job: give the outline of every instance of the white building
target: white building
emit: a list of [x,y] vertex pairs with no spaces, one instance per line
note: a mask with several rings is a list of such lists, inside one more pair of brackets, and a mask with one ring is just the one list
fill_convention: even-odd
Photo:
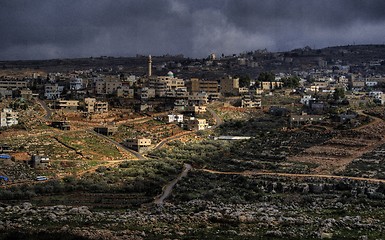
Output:
[[181,114],[171,114],[169,115],[168,116],[168,122],[171,123],[176,122],[180,123],[183,122],[183,115]]
[[369,97],[372,97],[376,99],[380,99],[383,93],[382,91],[373,91],[369,92]]
[[0,116],[1,116],[0,127],[9,127],[13,125],[17,125],[18,123],[18,112],[14,112],[12,109],[8,108],[4,108],[1,113]]
[[367,87],[373,87],[378,85],[378,82],[376,81],[366,81],[365,84]]
[[49,100],[53,100],[58,99],[60,98],[62,91],[63,93],[64,87],[62,86],[57,85],[59,84],[46,84],[45,86],[45,90],[44,97]]
[[83,88],[83,79],[81,78],[71,78],[70,81],[70,90],[79,90]]
[[308,106],[310,105],[310,101],[317,100],[310,95],[305,95],[301,98],[300,103],[305,105]]

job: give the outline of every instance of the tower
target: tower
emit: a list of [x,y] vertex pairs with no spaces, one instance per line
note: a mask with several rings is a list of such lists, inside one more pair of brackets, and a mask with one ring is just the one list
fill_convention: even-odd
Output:
[[152,73],[152,60],[151,55],[149,55],[148,60],[148,77],[151,77]]

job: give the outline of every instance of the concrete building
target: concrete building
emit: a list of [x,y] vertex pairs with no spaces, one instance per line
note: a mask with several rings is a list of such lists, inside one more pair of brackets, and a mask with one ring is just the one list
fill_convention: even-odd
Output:
[[61,130],[70,130],[70,126],[68,122],[64,121],[55,121],[51,123],[51,126],[55,128],[57,128]]
[[189,113],[198,114],[205,113],[207,111],[206,106],[202,105],[201,106],[195,105],[191,105],[193,106],[187,105],[189,106],[185,106],[185,108],[184,112]]
[[64,89],[64,87],[57,84],[46,84],[45,87],[44,97],[49,100],[55,100],[60,98],[62,93]]
[[271,82],[261,82],[261,89],[264,90],[271,90],[281,88],[283,87],[283,82],[279,81],[273,81]]
[[7,98],[12,98],[13,92],[13,90],[9,90],[6,88],[0,88],[0,99]]
[[107,136],[111,136],[117,132],[118,128],[119,127],[113,126],[108,126],[106,127],[95,127],[94,130],[96,132],[103,135]]
[[251,95],[244,95],[242,98],[241,103],[241,107],[244,108],[259,108],[263,105],[262,104],[261,98],[252,97]]
[[0,114],[0,119],[1,119],[0,123],[0,127],[8,127],[19,124],[18,123],[18,112],[13,111],[11,108],[4,108]]
[[185,88],[185,83],[183,79],[181,79],[174,77],[174,75],[171,71],[169,72],[168,72],[167,76],[163,76],[153,77],[148,79],[148,88],[156,89],[155,90],[155,95],[158,97],[165,97],[169,96],[174,97],[176,94],[177,89]]
[[197,105],[201,106],[202,105],[206,105],[208,102],[208,94],[205,92],[192,92],[194,93],[190,93],[190,95],[188,97],[188,104],[191,105]]
[[208,123],[207,125],[206,119],[202,119],[191,117],[193,118],[188,119],[184,121],[183,126],[184,129],[192,131],[203,130],[207,128],[208,128]]
[[300,103],[307,106],[310,106],[310,102],[313,101],[317,100],[316,99],[310,95],[305,95],[301,98]]
[[240,87],[238,90],[239,95],[245,95],[249,94],[250,91],[249,88],[245,87]]
[[176,122],[180,123],[183,122],[183,115],[181,114],[169,114],[168,117],[168,122],[171,123]]
[[75,78],[71,78],[70,81],[70,90],[79,90],[83,88],[83,79],[78,77],[73,77]]
[[122,88],[122,80],[121,82],[120,78],[113,76],[109,76],[106,78],[105,85],[105,90],[106,90],[105,94],[116,95],[119,88]]
[[161,80],[162,79],[154,78],[149,78],[148,81],[148,89],[154,89],[156,98],[157,97],[165,97],[167,89],[166,82]]
[[192,78],[186,81],[186,86],[187,88],[190,93],[199,92],[200,90],[200,83],[199,85],[200,79],[196,78]]
[[178,98],[187,99],[189,94],[186,87],[179,87],[174,89],[168,90],[166,91],[166,95],[164,96],[171,98]]
[[99,113],[104,112],[108,112],[108,102],[98,101],[94,98],[86,98],[84,99],[85,107],[85,111],[89,113],[95,113],[93,112]]
[[116,95],[118,90],[118,89],[122,88],[123,82],[122,84],[122,80],[119,77],[115,76],[104,76],[106,77],[96,79],[94,85],[95,89],[94,89],[96,94],[101,95]]
[[185,111],[187,106],[188,106],[188,100],[184,99],[176,99],[174,102],[174,111],[180,112],[184,112]]
[[234,78],[230,76],[225,76],[227,77],[223,77],[220,81],[220,93],[223,95],[238,95],[239,93],[239,78]]
[[20,97],[24,98],[22,99],[31,100],[33,98],[33,94],[32,90],[28,89],[23,89],[19,90]]
[[376,81],[366,81],[365,84],[367,87],[374,87],[378,85],[378,82]]
[[189,92],[192,93],[206,92],[207,93],[209,98],[212,99],[218,99],[219,97],[219,88],[218,81],[214,80],[204,80],[196,78],[192,78],[186,82],[186,86]]
[[0,153],[8,153],[12,152],[12,149],[6,144],[0,144]]
[[134,90],[132,87],[131,89],[129,85],[127,85],[123,84],[122,87],[117,89],[116,95],[117,97],[130,98],[134,98]]
[[0,78],[0,88],[11,89],[20,89],[27,88],[29,83],[29,81],[27,80],[22,80],[10,78]]
[[376,99],[380,99],[382,94],[384,93],[381,91],[370,91],[368,95],[370,95],[368,96]]
[[126,139],[123,143],[123,145],[129,148],[141,153],[142,152],[149,150],[149,149],[151,146],[151,139],[143,138],[135,138],[131,139]]
[[381,103],[381,105],[385,105],[385,94],[381,94],[380,98],[379,99]]
[[32,159],[28,162],[31,167],[37,169],[45,169],[50,166],[49,165],[50,161],[48,157],[46,156],[33,155],[31,158]]
[[317,122],[321,122],[324,118],[325,120],[325,116],[321,115],[308,115],[306,114],[296,115],[292,114],[294,115],[290,115],[289,122],[290,122],[290,126],[293,126],[294,124],[298,125],[303,124]]
[[361,89],[365,88],[365,81],[354,80],[354,81],[349,82],[349,87],[354,90]]
[[146,100],[155,98],[155,89],[151,88],[150,88],[145,87],[140,89],[140,99],[142,100]]
[[79,105],[79,101],[77,100],[56,100],[54,103],[54,108],[57,109],[72,111],[74,111],[78,110]]

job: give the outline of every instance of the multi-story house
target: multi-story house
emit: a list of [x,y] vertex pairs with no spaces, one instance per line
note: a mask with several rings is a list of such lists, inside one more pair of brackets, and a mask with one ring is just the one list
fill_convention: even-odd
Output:
[[120,78],[113,76],[106,76],[108,77],[99,78],[94,80],[94,83],[95,93],[99,95],[116,95],[118,91],[118,89],[121,89],[123,84],[121,79]]
[[18,123],[18,112],[13,111],[11,108],[4,108],[0,114],[0,127],[9,127],[13,125],[17,125]]
[[78,77],[73,77],[75,78],[71,78],[70,81],[70,90],[79,90],[83,88],[83,79]]
[[123,145],[129,148],[139,152],[143,152],[147,150],[151,147],[151,139],[143,138],[134,138],[132,139],[126,139],[123,143]]
[[234,78],[230,76],[225,76],[227,77],[223,77],[220,81],[220,93],[223,95],[238,95],[239,93],[239,78]]
[[86,98],[84,99],[85,107],[85,111],[89,113],[94,113],[94,112],[98,113],[107,112],[108,110],[108,102],[100,101],[98,101],[94,98]]
[[207,125],[206,119],[201,119],[192,117],[192,118],[184,120],[183,127],[187,130],[191,130],[189,131],[196,130],[203,130],[207,128],[208,128],[208,123]]
[[244,108],[259,108],[263,105],[262,104],[261,98],[252,97],[251,95],[244,95],[242,98],[241,103],[241,107]]
[[10,78],[0,78],[0,88],[11,89],[20,89],[27,88],[29,83],[29,81],[27,80],[22,80]]
[[65,110],[76,111],[78,109],[79,105],[79,101],[77,100],[56,100],[54,104],[55,108],[58,109]]
[[186,82],[186,84],[187,88],[190,93],[205,92],[207,93],[209,98],[212,99],[218,99],[219,97],[218,85],[218,81],[214,80],[204,80],[196,78],[192,78]]
[[192,92],[188,97],[188,101],[189,105],[206,105],[208,102],[208,94],[205,92]]
[[64,89],[64,87],[63,86],[59,86],[56,82],[56,84],[46,84],[45,87],[44,97],[49,100],[53,100],[58,99],[60,98],[62,93]]
[[185,84],[183,79],[181,79],[174,77],[174,75],[171,71],[166,75],[168,76],[159,76],[155,78],[153,77],[148,79],[148,87],[156,90],[155,91],[156,96],[161,97],[165,97],[169,96],[174,97],[177,90],[178,89],[185,88]]

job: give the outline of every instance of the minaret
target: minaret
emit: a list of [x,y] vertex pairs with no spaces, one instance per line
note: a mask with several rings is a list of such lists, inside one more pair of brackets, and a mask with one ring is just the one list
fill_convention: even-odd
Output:
[[148,77],[151,77],[152,73],[152,59],[150,54],[148,57]]

